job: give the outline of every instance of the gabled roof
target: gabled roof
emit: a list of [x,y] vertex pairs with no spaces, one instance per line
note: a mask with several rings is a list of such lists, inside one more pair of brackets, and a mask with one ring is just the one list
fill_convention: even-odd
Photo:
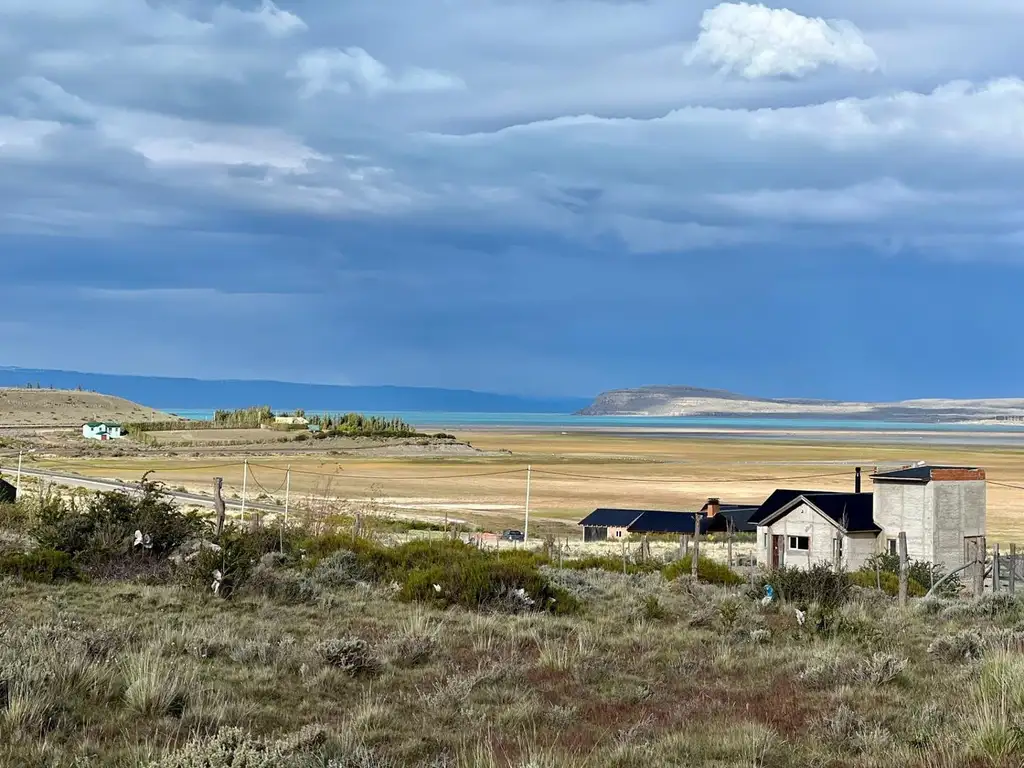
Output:
[[836,493],[830,492],[802,494],[792,499],[762,520],[762,524],[767,524],[783,518],[793,510],[805,503],[809,505],[831,521],[838,527],[847,533],[878,533],[882,531],[873,519],[873,493]]
[[751,524],[758,524],[791,502],[798,497],[808,495],[824,495],[834,492],[809,490],[777,489],[759,507],[757,511],[747,520]]
[[627,527],[643,514],[646,510],[634,510],[603,508],[598,508],[578,523],[586,527]]
[[120,423],[109,421],[92,421],[84,425],[93,428],[101,427],[112,428],[117,428],[119,429],[123,427]]
[[807,496],[803,497],[815,507],[848,533],[866,532],[877,533],[881,532],[881,528],[873,521],[873,493],[829,493]]
[[759,509],[759,505],[744,505],[722,504],[718,514],[707,521],[707,532],[728,532],[730,523],[734,532],[756,532],[756,524],[750,522],[752,517]]
[[985,480],[985,471],[972,467],[942,466],[936,465],[921,465],[872,474],[872,480],[913,482],[924,483],[942,480]]
[[[646,511],[636,520],[628,526],[628,531],[632,533],[666,533],[693,534],[695,530],[695,512],[654,511]],[[701,531],[705,532],[708,522],[706,516],[702,516]]]

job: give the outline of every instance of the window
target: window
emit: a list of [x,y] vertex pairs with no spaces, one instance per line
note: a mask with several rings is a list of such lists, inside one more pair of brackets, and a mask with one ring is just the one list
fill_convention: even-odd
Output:
[[616,530],[615,535],[617,537],[621,537],[622,533],[622,531],[620,530]]
[[888,553],[893,556],[898,556],[897,539],[888,539],[887,541]]
[[809,551],[809,537],[803,536],[789,536],[788,542],[790,550]]
[[834,562],[841,565],[843,558],[843,539],[840,537],[836,537],[833,542],[833,550]]

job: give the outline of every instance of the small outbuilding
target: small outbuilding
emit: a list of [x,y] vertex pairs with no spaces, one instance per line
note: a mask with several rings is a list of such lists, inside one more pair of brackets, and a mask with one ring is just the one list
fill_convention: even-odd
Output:
[[97,421],[86,423],[82,429],[82,433],[85,438],[105,441],[112,439],[118,439],[124,437],[125,431],[121,424],[113,422],[108,422]]
[[756,524],[751,522],[751,518],[759,510],[760,504],[746,504],[722,503],[718,498],[709,498],[700,511],[707,517],[706,533],[756,533],[757,528]]
[[274,420],[276,424],[294,426],[308,426],[309,422],[308,419],[302,416],[292,416],[283,415],[279,416],[276,416]]

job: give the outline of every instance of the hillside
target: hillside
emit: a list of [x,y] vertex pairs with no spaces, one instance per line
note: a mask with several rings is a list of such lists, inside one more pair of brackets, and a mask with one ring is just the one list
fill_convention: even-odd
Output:
[[168,415],[119,397],[83,391],[16,388],[0,389],[0,426],[77,426],[88,421],[101,420],[132,422],[173,419]]
[[259,380],[210,380],[72,372],[68,371],[0,367],[0,386],[23,386],[28,382],[64,389],[78,388],[110,393],[167,410],[208,409],[231,409],[266,403],[283,410],[302,408],[308,411],[414,412],[570,413],[586,406],[589,398],[557,397],[533,397],[428,387],[331,385]]
[[614,390],[600,394],[591,405],[579,411],[580,415],[592,416],[709,417],[748,417],[829,418],[849,420],[870,420],[927,423],[997,422],[1001,420],[1024,420],[1024,398],[959,400],[953,399],[923,399],[884,403],[831,401],[788,398],[765,398],[742,395],[726,391],[679,386],[651,386],[632,389]]

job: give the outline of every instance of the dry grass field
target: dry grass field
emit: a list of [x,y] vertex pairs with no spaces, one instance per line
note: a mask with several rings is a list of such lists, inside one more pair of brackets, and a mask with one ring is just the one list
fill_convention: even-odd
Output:
[[164,421],[174,419],[169,415],[118,397],[91,392],[41,389],[0,388],[0,426],[14,427],[21,426],[68,426],[79,427],[82,423],[94,420],[108,420],[122,422]]
[[[579,517],[600,506],[639,508],[694,509],[712,495],[733,503],[760,501],[778,487],[831,490],[852,489],[854,465],[865,467],[864,490],[871,491],[868,475],[876,465],[892,466],[921,460],[941,464],[961,464],[984,467],[989,476],[988,505],[989,534],[993,541],[1024,543],[1024,449],[911,445],[903,446],[813,442],[718,440],[546,432],[514,433],[490,431],[457,435],[485,452],[510,451],[508,456],[376,458],[318,454],[253,457],[247,497],[269,496],[283,501],[286,467],[292,467],[292,500],[296,503],[318,503],[325,499],[363,503],[369,500],[398,512],[466,520],[492,530],[522,525],[526,490],[526,466],[531,465],[531,530],[571,534]],[[134,480],[147,471],[172,486],[207,493],[213,476],[224,476],[227,493],[240,497],[243,481],[242,456],[224,456],[222,450],[215,456],[40,460],[35,465],[60,467],[90,476]]]

